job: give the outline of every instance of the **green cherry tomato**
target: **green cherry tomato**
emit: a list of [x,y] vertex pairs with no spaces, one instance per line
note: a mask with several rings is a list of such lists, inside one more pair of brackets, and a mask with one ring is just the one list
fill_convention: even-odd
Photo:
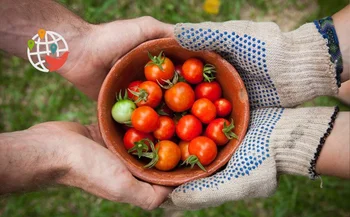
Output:
[[128,123],[131,121],[131,117],[132,113],[136,108],[136,106],[134,102],[128,99],[122,99],[115,103],[113,107],[112,108],[112,116],[115,121],[119,123],[124,124]]

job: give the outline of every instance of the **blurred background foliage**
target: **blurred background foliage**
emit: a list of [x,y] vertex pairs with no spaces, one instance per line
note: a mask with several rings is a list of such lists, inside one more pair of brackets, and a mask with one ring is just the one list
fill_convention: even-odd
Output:
[[[278,23],[283,31],[291,30],[306,22],[333,14],[348,4],[349,0],[222,0],[218,14],[210,14],[203,10],[204,0],[180,0],[176,1],[156,0],[59,0],[62,4],[91,23],[101,23],[119,19],[133,18],[146,15],[152,16],[162,21],[172,23],[182,22],[223,21],[237,19],[248,19],[258,21],[273,21]],[[25,129],[37,123],[55,120],[77,121],[86,124],[96,121],[95,110],[96,104],[74,88],[71,84],[56,74],[38,72],[26,61],[6,54],[0,51],[0,132],[12,131]],[[327,177],[323,177],[323,189],[320,188],[320,181],[311,181],[304,177],[281,176],[279,187],[275,195],[267,199],[251,199],[242,201],[226,203],[216,208],[209,208],[197,211],[187,211],[176,215],[193,216],[262,216],[350,216],[350,183],[344,180]],[[131,205],[115,203],[101,199],[74,188],[55,187],[36,192],[8,196],[0,198],[0,216],[9,217],[22,217],[27,216],[34,217],[57,216],[68,217],[137,216],[170,216],[160,209],[149,212],[145,211]],[[308,102],[304,106],[340,106],[341,110],[350,110],[350,108],[333,97],[320,97],[312,101]]]

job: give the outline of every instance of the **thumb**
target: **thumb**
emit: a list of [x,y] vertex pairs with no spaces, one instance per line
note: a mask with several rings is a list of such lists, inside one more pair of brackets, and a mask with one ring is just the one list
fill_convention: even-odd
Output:
[[154,185],[134,179],[134,181],[131,187],[133,193],[131,194],[134,196],[130,196],[126,202],[131,203],[142,208],[146,210],[152,210],[160,206],[169,195],[171,192],[173,188],[164,186]]
[[148,16],[143,17],[134,19],[135,23],[140,27],[141,33],[143,37],[140,37],[145,41],[160,38],[173,37],[173,25],[161,22],[154,18],[149,16]]

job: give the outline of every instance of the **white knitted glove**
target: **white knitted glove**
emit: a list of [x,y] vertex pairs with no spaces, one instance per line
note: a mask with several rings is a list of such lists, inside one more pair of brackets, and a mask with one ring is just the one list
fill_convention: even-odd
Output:
[[224,170],[208,178],[199,179],[185,184],[175,189],[170,196],[169,200],[164,203],[163,207],[182,209],[196,209],[218,205],[226,201],[269,196],[276,190],[278,175],[283,174],[309,175],[312,179],[317,176],[315,169],[316,161],[323,145],[333,126],[338,110],[337,108],[310,108],[288,109],[281,107],[290,107],[320,95],[334,95],[338,92],[337,79],[341,73],[336,66],[338,62],[334,61],[328,50],[329,42],[312,23],[306,24],[294,31],[287,33],[281,33],[277,25],[273,23],[255,23],[247,21],[233,21],[224,23],[178,24],[175,28],[175,35],[178,41],[183,47],[193,50],[212,50],[222,55],[234,65],[243,79],[247,88],[252,109],[249,130],[242,143],[233,156]]
[[175,36],[180,44],[185,48],[192,50],[211,50],[218,53],[232,64],[233,64],[243,79],[249,94],[250,104],[252,108],[263,107],[289,107],[294,106],[320,95],[335,95],[338,91],[336,76],[336,63],[332,59],[327,44],[330,40],[324,35],[320,34],[314,23],[308,23],[293,31],[285,33],[282,33],[277,25],[271,22],[257,23],[249,21],[228,21],[230,22],[218,23],[209,22],[198,24],[177,24],[175,27]]
[[281,174],[293,174],[313,177],[316,175],[315,170],[315,163],[319,153],[326,138],[331,130],[338,110],[333,108],[303,108],[295,109],[273,108],[263,108],[252,111],[251,116],[250,129],[242,143],[233,156],[224,170],[208,178],[199,179],[185,184],[178,187],[171,193],[170,198],[162,207],[181,209],[196,209],[220,205],[226,201],[239,200],[247,198],[266,197],[271,195],[275,192],[277,185],[277,177]]

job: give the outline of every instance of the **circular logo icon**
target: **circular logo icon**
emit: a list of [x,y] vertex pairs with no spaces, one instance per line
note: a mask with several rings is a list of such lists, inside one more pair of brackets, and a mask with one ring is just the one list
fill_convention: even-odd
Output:
[[45,31],[44,29],[40,29],[37,34],[32,37],[32,39],[28,40],[27,54],[29,62],[38,70],[44,72],[50,72],[55,71],[62,67],[66,61],[68,57],[69,51],[68,45],[64,38],[56,32],[50,31]]

